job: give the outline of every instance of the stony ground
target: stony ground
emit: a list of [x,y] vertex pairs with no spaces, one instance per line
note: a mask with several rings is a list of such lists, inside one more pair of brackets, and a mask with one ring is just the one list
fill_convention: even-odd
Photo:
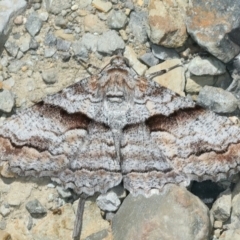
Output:
[[[240,50],[239,31],[240,22],[239,16],[240,4],[238,0],[212,0],[207,2],[203,0],[174,0],[170,1],[148,0],[74,0],[0,0],[0,114],[2,121],[20,109],[28,107],[39,101],[47,95],[54,93],[98,71],[109,62],[111,56],[121,53],[128,58],[132,66],[139,75],[147,75],[183,62],[183,66],[153,79],[181,95],[194,99],[198,104],[221,114],[230,116],[238,124],[239,106],[239,55]],[[201,240],[214,239],[229,240],[240,239],[240,183],[237,175],[232,179],[212,186],[209,182],[201,184],[194,183],[189,189],[192,193],[183,188],[171,185],[164,188],[163,194],[153,196],[148,199],[141,197],[133,198],[120,185],[104,195],[95,196],[88,200],[85,207],[81,239],[91,240],[110,239],[128,239]],[[77,203],[76,196],[56,185],[49,180],[23,179],[12,179],[2,169],[1,174],[7,178],[0,179],[0,239],[25,240],[44,240],[71,239]]]

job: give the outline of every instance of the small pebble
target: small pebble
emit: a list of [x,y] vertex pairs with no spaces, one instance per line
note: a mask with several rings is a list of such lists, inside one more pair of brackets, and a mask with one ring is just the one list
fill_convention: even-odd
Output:
[[27,66],[22,66],[21,70],[23,71],[21,72],[25,72],[29,69],[28,68]]
[[75,11],[79,8],[77,4],[76,4],[72,6],[71,9],[73,11]]
[[17,25],[19,25],[23,24],[23,17],[24,16],[20,15],[18,16],[14,19],[14,23]]

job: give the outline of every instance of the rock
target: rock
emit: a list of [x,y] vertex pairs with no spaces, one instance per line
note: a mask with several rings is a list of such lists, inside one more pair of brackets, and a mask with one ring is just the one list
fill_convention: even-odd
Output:
[[33,37],[37,34],[38,34],[42,27],[42,21],[36,13],[31,13],[33,14],[30,14],[25,25],[26,28],[30,35]]
[[206,75],[220,75],[226,72],[226,66],[221,62],[217,59],[213,57],[209,56],[210,57],[203,57],[197,56],[191,60],[188,66],[188,70],[193,74],[197,76]]
[[35,3],[33,6],[33,8],[35,11],[41,8],[41,4],[39,3]]
[[125,199],[123,203],[114,217],[112,223],[112,227],[113,235],[115,240],[130,239],[144,239],[147,235],[147,239],[156,239],[167,240],[171,239],[184,240],[201,240],[209,239],[211,231],[211,226],[208,208],[197,197],[193,195],[184,188],[173,185],[168,185],[164,187],[164,191],[159,195],[152,195],[151,197],[147,198],[141,195],[134,197],[130,194]]
[[113,192],[108,192],[110,193],[102,194],[97,198],[96,202],[99,208],[104,211],[116,211],[119,207],[121,203],[117,196],[117,194]]
[[[184,68],[180,66],[160,76],[157,76],[152,79],[161,85],[168,88],[182,96],[185,96],[184,90],[185,84]],[[181,64],[181,60],[179,59],[174,59],[170,60],[167,60],[164,62],[152,67],[148,69],[145,75],[148,76],[152,74],[150,73],[154,73],[164,69],[167,69],[176,65]]]
[[[32,183],[20,182],[19,182],[15,181],[17,182],[12,182],[10,186],[11,186],[6,198],[7,203],[11,206],[13,207],[17,207],[19,206],[26,201],[26,200],[30,195],[32,191],[33,185]],[[18,196],[16,199],[16,192],[18,192]]]
[[99,36],[89,33],[87,33],[83,35],[81,41],[82,44],[88,51],[95,52],[97,51],[97,44],[99,37]]
[[235,187],[232,194],[232,209],[231,218],[231,222],[234,222],[232,221],[235,217],[236,219],[237,217],[238,225],[240,225],[239,223],[240,213],[240,182],[238,182]]
[[86,61],[88,58],[88,51],[86,47],[84,45],[82,41],[77,41],[72,44],[72,48],[74,53],[74,56],[76,59],[80,59]]
[[65,33],[63,29],[62,29],[55,31],[55,36],[58,38],[60,38],[64,40],[69,41],[71,42],[75,40],[75,39],[74,35],[69,33]]
[[221,221],[221,222],[225,222],[230,217],[231,211],[232,196],[231,191],[230,189],[227,189],[219,195],[217,199],[214,203],[212,207],[211,211],[215,219]]
[[81,9],[85,8],[91,4],[92,0],[82,0],[78,2],[79,8],[80,9]]
[[59,38],[57,40],[57,50],[63,51],[66,52],[68,51],[71,45],[71,42],[64,40],[63,40]]
[[223,222],[221,221],[214,221],[214,223],[213,227],[216,229],[221,229],[223,226]]
[[67,19],[66,19],[61,16],[57,16],[55,19],[55,25],[62,28],[66,28],[68,23]]
[[122,11],[118,10],[113,10],[109,15],[107,19],[107,23],[109,27],[109,28],[114,29],[120,29],[124,27],[126,25],[127,21],[127,16]]
[[131,33],[133,34],[134,38],[137,42],[144,43],[146,42],[148,38],[147,35],[147,25],[148,27],[147,18],[147,13],[142,11],[136,11],[138,12],[133,11],[130,15],[130,19],[128,24],[128,28],[129,28]]
[[183,46],[183,45],[187,39],[188,35],[186,30],[185,21],[185,17],[186,9],[188,5],[188,1],[184,0],[185,1],[166,1],[150,0],[148,11],[149,9],[148,18],[148,22],[150,27],[149,36],[150,40],[154,43],[166,47],[171,48],[175,48]]
[[76,4],[74,4],[71,8],[72,11],[75,11],[80,7]]
[[215,81],[215,77],[211,76],[194,76],[192,75],[188,78],[187,79],[185,89],[186,92],[189,93],[198,93],[203,87],[207,85],[209,86],[213,86],[216,80]]
[[173,49],[168,48],[154,44],[152,44],[152,51],[153,55],[159,59],[164,60],[174,59],[179,58],[179,54]]
[[97,46],[97,50],[99,53],[112,55],[115,51],[122,49],[124,49],[125,45],[124,41],[122,39],[117,33],[115,30],[109,30],[101,35],[98,40]]
[[38,42],[34,39],[36,38],[31,38],[29,45],[29,49],[36,50],[39,46]]
[[110,11],[112,7],[112,3],[110,1],[94,0],[92,2],[92,4],[93,6],[100,11],[105,12],[106,12]]
[[61,13],[62,10],[70,9],[71,7],[71,0],[65,0],[60,3],[62,4],[59,4],[59,0],[52,0],[50,6],[50,12],[56,15],[59,15],[57,14]]
[[0,111],[7,112],[11,112],[14,105],[15,101],[13,94],[8,90],[5,89],[5,90],[0,91]]
[[42,73],[42,77],[43,81],[47,84],[53,84],[57,82],[57,74],[55,69],[51,69],[47,70],[44,70]]
[[220,113],[230,113],[236,110],[238,106],[238,102],[234,95],[231,93],[224,90],[223,89],[209,86],[204,86],[201,90],[198,96],[197,100],[198,104],[215,112]]
[[197,43],[203,48],[222,61],[226,63],[232,59],[239,53],[240,49],[240,42],[239,38],[240,34],[240,20],[238,17],[240,9],[240,1],[224,0],[213,0],[207,4],[205,0],[193,0],[192,5],[189,9],[186,21],[187,27],[188,32]]
[[8,40],[5,44],[4,46],[6,50],[12,57],[16,57],[18,52],[19,48],[16,44],[17,43]]
[[119,199],[124,199],[127,195],[126,191],[121,183],[120,185],[118,185],[108,190],[108,192],[112,192],[116,194]]
[[159,59],[155,58],[155,56],[150,52],[148,53],[146,53],[141,56],[140,59],[143,63],[150,67],[157,65],[159,63]]
[[141,77],[146,71],[147,69],[147,67],[140,62],[137,58],[137,56],[133,49],[129,46],[126,46],[124,53],[124,57],[126,57],[128,59],[131,66]]
[[14,60],[16,61],[13,61],[9,64],[8,69],[9,72],[12,73],[16,73],[20,70],[24,63],[23,62],[19,60]]
[[47,211],[37,199],[29,201],[26,204],[26,208],[31,215],[32,217],[37,218],[44,216],[47,212]]
[[55,46],[57,43],[57,39],[55,35],[51,32],[48,32],[45,37],[45,39],[44,43],[49,46]]
[[67,190],[60,186],[57,186],[57,190],[59,194],[62,198],[68,198],[72,196],[71,192],[68,190]]
[[[7,222],[5,220],[1,220],[0,223],[0,230],[4,230],[6,229]],[[0,240],[1,238],[1,233],[0,235]],[[0,232],[1,232],[2,231],[0,231]]]
[[14,20],[14,24],[18,25],[22,25],[23,23],[23,19],[25,18],[21,15],[17,16]]
[[100,34],[106,31],[107,30],[106,26],[103,21],[100,20],[96,15],[90,14],[84,17],[84,24],[85,32],[96,33]]
[[19,42],[19,46],[20,50],[24,53],[28,51],[30,49],[30,45],[31,37],[29,35],[25,35],[21,38],[20,38]]
[[105,229],[103,230],[98,232],[91,235],[84,239],[87,240],[95,240],[106,239],[106,236],[107,238],[109,234],[108,233],[107,229]]
[[55,47],[47,47],[49,48],[45,48],[44,55],[44,57],[49,58],[53,56],[56,52],[57,51]]
[[0,50],[6,41],[11,28],[11,20],[15,18],[18,15],[22,13],[25,9],[27,5],[26,1],[24,0],[1,0],[0,3],[1,14],[0,15]]
[[48,20],[49,16],[48,12],[43,12],[39,13],[39,18],[44,22],[46,22]]
[[11,210],[10,211],[9,207],[7,207],[4,205],[3,204],[0,208],[0,212],[3,217],[5,217],[10,214]]
[[3,240],[11,240],[12,239],[10,234],[9,233],[2,230],[0,230],[0,239]]
[[220,237],[219,240],[239,240],[240,238],[240,229],[235,229],[233,230],[228,230],[224,232],[223,233]]

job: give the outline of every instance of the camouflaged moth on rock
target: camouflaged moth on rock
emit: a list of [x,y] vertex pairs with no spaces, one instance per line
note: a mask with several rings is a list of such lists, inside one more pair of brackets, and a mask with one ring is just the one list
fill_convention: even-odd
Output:
[[[195,103],[159,85],[147,77],[138,76],[123,57],[115,57],[99,74],[94,75],[68,87],[60,92],[47,97],[37,104],[20,112],[6,121],[0,129],[0,158],[1,164],[7,164],[10,171],[20,176],[48,177],[67,188],[71,189],[78,194],[92,195],[96,192],[104,193],[109,189],[123,181],[124,187],[134,195],[140,194],[149,195],[152,189],[161,189],[166,183],[173,183],[188,186],[191,180],[201,181],[208,179],[215,181],[225,178],[239,171],[240,167],[240,127],[236,125],[226,117],[220,116],[195,105]],[[78,216],[82,214],[83,208],[79,208]],[[74,239],[78,233],[74,232]],[[75,229],[81,225],[75,225]]]

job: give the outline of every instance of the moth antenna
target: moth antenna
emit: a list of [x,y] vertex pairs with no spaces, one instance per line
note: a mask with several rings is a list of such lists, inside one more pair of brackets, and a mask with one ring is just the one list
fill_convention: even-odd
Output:
[[167,69],[163,69],[159,71],[155,72],[152,73],[146,76],[148,78],[151,80],[157,76],[160,76],[178,67],[180,67],[184,65],[182,64],[179,64],[175,65]]

